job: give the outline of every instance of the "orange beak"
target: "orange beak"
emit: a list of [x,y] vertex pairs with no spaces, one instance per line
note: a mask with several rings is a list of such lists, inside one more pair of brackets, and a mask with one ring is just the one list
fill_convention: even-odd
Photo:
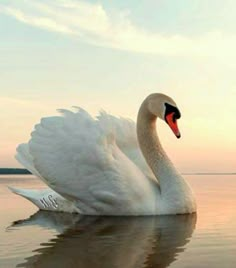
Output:
[[174,112],[169,114],[166,117],[166,121],[177,138],[180,138],[181,136],[178,128],[177,121],[174,117]]

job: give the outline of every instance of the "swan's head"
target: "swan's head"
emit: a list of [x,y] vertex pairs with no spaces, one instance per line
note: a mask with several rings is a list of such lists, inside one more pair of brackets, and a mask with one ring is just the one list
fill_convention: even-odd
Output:
[[169,97],[163,94],[159,93],[155,93],[150,95],[149,95],[146,100],[148,101],[148,109],[150,113],[157,117],[158,117],[166,122],[178,139],[181,136],[178,128],[177,121],[181,116],[179,109],[177,107],[176,103]]

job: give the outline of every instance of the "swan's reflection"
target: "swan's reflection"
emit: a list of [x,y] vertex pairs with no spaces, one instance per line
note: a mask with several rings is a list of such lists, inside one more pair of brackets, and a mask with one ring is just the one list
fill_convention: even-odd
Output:
[[196,219],[196,214],[188,215],[153,217],[82,217],[78,215],[42,212],[40,211],[25,221],[21,221],[15,224],[20,225],[38,224],[48,228],[54,228],[63,232],[46,244],[44,243],[42,248],[35,250],[35,255],[25,259],[27,261],[16,267],[39,267],[43,268],[48,267],[82,267],[86,268],[109,267],[130,267],[166,267],[175,260],[180,252],[184,251],[186,244],[189,240],[195,227]]

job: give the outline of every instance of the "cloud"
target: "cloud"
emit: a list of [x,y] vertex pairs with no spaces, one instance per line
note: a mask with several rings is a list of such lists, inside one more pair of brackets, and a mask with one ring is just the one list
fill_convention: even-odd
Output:
[[204,33],[201,35],[188,37],[180,34],[164,35],[141,28],[136,26],[130,19],[127,12],[121,11],[117,12],[111,11],[107,11],[101,4],[82,1],[65,0],[57,1],[44,1],[26,0],[19,3],[1,5],[1,12],[13,17],[19,21],[37,27],[51,31],[60,33],[70,35],[90,44],[135,52],[148,53],[171,56],[176,56],[211,57],[223,60],[236,57],[235,49],[236,43],[236,36],[233,34],[227,34],[217,31]]

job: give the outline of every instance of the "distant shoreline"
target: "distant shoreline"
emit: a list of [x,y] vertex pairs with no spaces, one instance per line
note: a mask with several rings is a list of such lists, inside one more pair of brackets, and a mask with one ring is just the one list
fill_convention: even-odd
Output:
[[22,175],[20,174],[24,175],[28,175],[33,174],[26,169],[18,168],[0,168],[0,175]]
[[[26,169],[20,168],[0,168],[0,175],[31,175],[32,173]],[[236,175],[236,172],[203,172],[183,172],[180,174],[185,175]]]
[[185,175],[236,175],[236,172],[198,172],[188,173],[190,172],[186,173],[184,172],[180,174]]

